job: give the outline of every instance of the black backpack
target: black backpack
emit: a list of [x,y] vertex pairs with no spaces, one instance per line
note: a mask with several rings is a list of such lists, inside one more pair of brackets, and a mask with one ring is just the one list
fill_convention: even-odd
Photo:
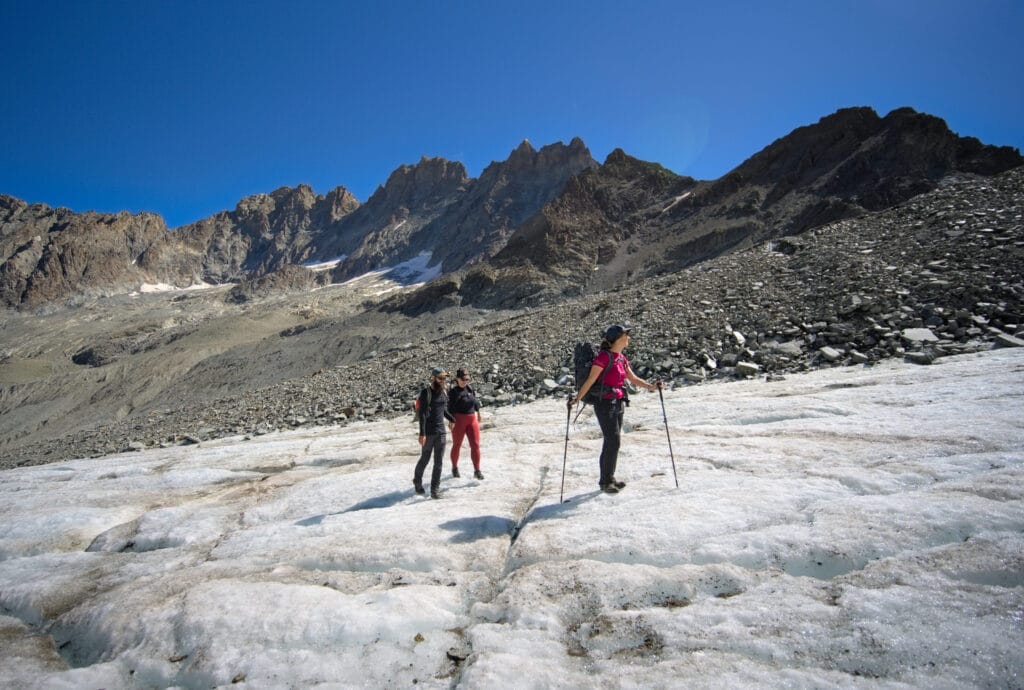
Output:
[[[574,349],[574,368],[577,392],[589,376],[594,360],[600,350],[599,345],[587,342],[577,342]],[[609,362],[595,384],[590,388],[582,399],[583,403],[592,405],[600,401],[608,389],[604,384],[604,378],[616,358],[610,355]]]

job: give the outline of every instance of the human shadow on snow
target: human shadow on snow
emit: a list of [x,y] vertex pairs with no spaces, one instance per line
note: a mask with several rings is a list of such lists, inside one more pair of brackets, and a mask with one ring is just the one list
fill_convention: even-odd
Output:
[[554,519],[562,519],[570,517],[570,512],[583,503],[595,499],[603,494],[599,489],[585,493],[567,497],[560,503],[549,504],[536,507],[526,515],[523,521],[525,523],[539,520]]
[[571,517],[571,512],[579,505],[600,495],[599,490],[563,499],[560,503],[551,504],[533,508],[519,522],[511,534],[511,542],[514,546],[521,533],[527,526],[535,521],[553,519],[566,519]]
[[[601,491],[593,491],[566,498],[564,502],[535,508],[526,515],[522,521],[518,523],[512,519],[493,516],[483,516],[457,519],[440,525],[442,528],[459,533],[450,540],[454,543],[466,543],[494,536],[516,534],[525,523],[537,520],[568,518],[567,513],[581,503],[595,498],[601,495]],[[321,524],[326,518],[351,512],[385,508],[398,504],[414,495],[414,491],[396,491],[367,499],[344,510],[312,516],[295,522],[296,526],[307,527]]]
[[377,509],[390,507],[412,496],[414,491],[397,491],[368,499],[354,505],[342,512],[356,512],[356,511]]
[[509,518],[490,515],[457,519],[439,525],[442,529],[459,532],[450,539],[450,543],[467,543],[491,537],[508,536],[513,543],[526,524],[539,520],[567,518],[572,510],[581,503],[601,495],[601,491],[593,491],[572,497],[561,503],[535,508],[529,512],[518,522]]
[[304,527],[317,525],[322,523],[325,518],[332,516],[356,511],[377,509],[390,507],[407,499],[414,495],[414,491],[398,491],[371,498],[356,504],[344,510],[325,514],[317,515],[297,521],[295,525]]
[[442,529],[457,532],[449,541],[453,543],[468,543],[487,538],[499,536],[507,536],[513,533],[516,527],[516,522],[510,519],[491,515],[462,518],[439,524]]

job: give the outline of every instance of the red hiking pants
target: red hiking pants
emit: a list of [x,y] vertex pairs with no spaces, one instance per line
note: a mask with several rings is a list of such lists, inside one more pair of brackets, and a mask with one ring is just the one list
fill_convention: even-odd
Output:
[[456,413],[452,436],[451,462],[453,467],[457,467],[462,443],[464,436],[468,438],[471,452],[471,458],[475,470],[479,470],[481,458],[480,447],[480,429],[476,413],[468,414],[460,414]]

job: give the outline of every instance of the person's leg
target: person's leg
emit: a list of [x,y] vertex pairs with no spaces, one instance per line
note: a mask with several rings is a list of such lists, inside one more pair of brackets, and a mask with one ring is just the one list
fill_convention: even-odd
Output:
[[609,401],[595,404],[595,413],[602,431],[603,441],[599,462],[600,470],[599,485],[603,488],[611,484],[614,480],[614,474],[617,462],[617,456],[621,441],[622,416],[621,405],[616,402]]
[[431,491],[432,495],[437,494],[440,487],[442,468],[446,442],[446,434],[440,433],[433,438],[433,464],[431,482]]
[[457,468],[462,442],[467,430],[465,415],[458,414],[454,415],[456,420],[452,432],[452,446],[450,456],[453,471]]
[[434,436],[427,436],[424,444],[421,450],[421,454],[414,471],[414,477],[413,482],[417,493],[422,493],[422,481],[424,472],[434,446]]
[[610,461],[609,475],[609,484],[613,485],[617,488],[623,488],[625,484],[616,480],[615,475],[617,464],[618,453],[621,443],[621,438],[624,420],[625,405],[620,399],[614,406],[615,437],[616,437],[615,452]]
[[469,422],[466,430],[467,436],[471,450],[471,457],[475,471],[479,472],[481,468],[480,429],[478,420],[475,414],[469,416]]

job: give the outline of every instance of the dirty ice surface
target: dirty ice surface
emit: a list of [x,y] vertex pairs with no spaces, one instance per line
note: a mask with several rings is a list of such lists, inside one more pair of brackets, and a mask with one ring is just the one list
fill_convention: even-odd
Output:
[[414,495],[411,478],[418,447],[411,418],[285,433],[5,471],[0,480],[0,686],[21,688],[250,687],[548,688],[893,687],[1020,688],[1024,674],[1024,348],[941,359],[930,367],[891,363],[814,372],[771,383],[762,380],[687,387],[665,393],[668,434],[657,394],[633,395],[617,475],[629,485],[615,497],[597,492],[598,427],[588,412],[571,428],[566,453],[566,408],[553,400],[485,411],[483,481],[474,479],[467,447],[459,480],[445,467],[441,501]]

